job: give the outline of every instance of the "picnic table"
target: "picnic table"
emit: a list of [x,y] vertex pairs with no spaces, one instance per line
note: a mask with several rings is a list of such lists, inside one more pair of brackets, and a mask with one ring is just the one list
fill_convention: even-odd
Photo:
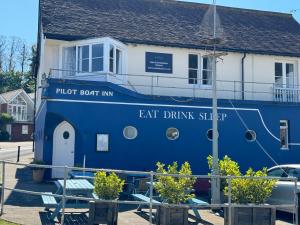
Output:
[[[65,186],[66,195],[80,197],[95,198],[97,197],[93,194],[94,188],[94,187],[88,180],[84,179],[67,179],[66,182],[66,188]],[[51,215],[49,219],[53,220],[58,217],[58,216],[63,205],[62,199],[59,200],[61,201],[57,201],[54,197],[46,195],[42,195],[42,199],[46,209],[47,210],[51,209],[49,208],[54,208],[54,210]],[[89,207],[87,202],[80,201],[78,200],[66,199],[65,203],[65,207],[68,208],[87,208]],[[56,193],[61,195],[63,194],[64,180],[58,180],[54,182],[57,185],[58,189]]]
[[[201,221],[201,216],[198,210],[197,206],[201,206],[205,207],[209,205],[209,203],[196,198],[192,198],[187,201],[188,204],[195,205],[195,207],[192,206],[191,208],[193,211],[197,220]],[[148,186],[149,187],[147,191],[144,195],[142,194],[132,194],[133,197],[138,200],[150,203],[150,190],[151,182],[146,182],[146,183]],[[160,197],[156,195],[155,195],[153,196],[152,200],[152,203],[156,204],[161,203],[165,203],[163,199],[160,199]],[[137,209],[139,211],[141,211],[143,207],[142,205],[139,205]],[[155,194],[155,189],[154,188],[156,182],[153,182],[153,190],[154,194]]]

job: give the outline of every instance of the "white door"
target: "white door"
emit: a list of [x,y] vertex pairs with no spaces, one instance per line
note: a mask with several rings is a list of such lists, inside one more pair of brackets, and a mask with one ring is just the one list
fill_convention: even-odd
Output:
[[[55,128],[53,136],[53,149],[52,164],[55,166],[74,166],[74,160],[75,138],[75,131],[71,124],[65,121],[61,123]],[[64,169],[58,168],[54,169],[52,169],[52,178],[63,178],[64,176]]]

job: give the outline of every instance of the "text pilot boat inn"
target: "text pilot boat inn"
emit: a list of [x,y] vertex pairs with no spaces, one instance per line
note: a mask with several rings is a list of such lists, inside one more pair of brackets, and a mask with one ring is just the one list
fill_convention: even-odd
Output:
[[[182,162],[189,161],[195,174],[204,174],[208,172],[207,157],[212,151],[212,46],[209,40],[211,33],[211,9],[209,5],[168,0],[40,0],[39,39],[38,51],[39,57],[36,126],[35,137],[36,146],[35,157],[52,165],[82,165],[85,158],[85,167],[91,167],[136,170],[153,170],[157,162],[170,163],[174,161]],[[217,80],[219,141],[220,158],[226,154],[240,163],[242,170],[250,166],[256,168],[275,165],[273,159],[278,163],[300,163],[300,90],[299,86],[300,62],[300,26],[291,15],[278,13],[217,6],[218,44]],[[52,177],[62,177],[62,171],[53,170]]]

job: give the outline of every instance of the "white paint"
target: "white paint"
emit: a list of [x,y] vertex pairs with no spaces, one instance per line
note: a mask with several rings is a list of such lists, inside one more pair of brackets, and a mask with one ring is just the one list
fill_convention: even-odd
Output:
[[[74,161],[75,139],[75,131],[71,124],[65,121],[64,121],[58,125],[55,129],[53,135],[53,148],[52,165],[55,166],[74,166]],[[52,169],[52,178],[60,178],[64,177],[64,169],[62,168],[55,168],[57,169]],[[64,138],[64,133],[66,132],[70,133],[68,138]]]

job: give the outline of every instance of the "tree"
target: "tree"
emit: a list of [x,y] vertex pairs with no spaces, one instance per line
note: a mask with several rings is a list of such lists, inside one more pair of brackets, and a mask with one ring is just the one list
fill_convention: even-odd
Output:
[[7,38],[4,36],[0,36],[0,72],[3,72],[4,70],[5,55],[5,51],[7,46]]

